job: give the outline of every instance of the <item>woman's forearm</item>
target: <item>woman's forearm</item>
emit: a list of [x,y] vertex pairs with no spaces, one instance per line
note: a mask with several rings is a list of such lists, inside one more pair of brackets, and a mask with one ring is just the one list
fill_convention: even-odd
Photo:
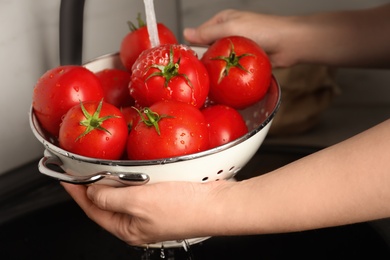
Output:
[[219,219],[209,227],[201,227],[202,230],[212,230],[217,234],[250,234],[269,233],[304,230],[371,220],[390,216],[390,119],[380,125],[346,141],[299,160],[267,174],[237,183],[220,186],[213,192],[214,202],[210,208],[216,215],[209,219]]
[[369,9],[321,13],[305,16],[299,16],[291,19],[294,29],[291,33],[290,41],[285,43],[296,59],[293,63],[314,63],[341,66],[352,66],[379,67],[390,68],[390,4],[386,5]]

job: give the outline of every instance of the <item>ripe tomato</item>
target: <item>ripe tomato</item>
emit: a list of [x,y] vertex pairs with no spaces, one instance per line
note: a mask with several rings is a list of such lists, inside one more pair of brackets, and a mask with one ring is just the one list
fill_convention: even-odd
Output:
[[95,73],[102,85],[104,92],[104,100],[109,103],[119,108],[122,107],[134,105],[134,99],[130,96],[129,92],[128,87],[130,80],[131,75],[130,72],[118,69],[105,69]]
[[138,122],[133,128],[128,137],[127,152],[129,159],[138,160],[144,160],[168,158],[178,156],[204,151],[208,148],[208,128],[204,117],[200,110],[189,104],[172,100],[164,100],[156,103],[148,108],[141,109],[140,114],[143,119]]
[[137,111],[134,107],[121,107],[120,109],[123,115],[128,127],[129,133],[135,124],[136,124],[138,119],[139,119],[139,115]]
[[209,73],[210,81],[210,89],[209,98],[216,103],[225,104],[237,109],[245,108],[255,103],[264,97],[269,87],[271,80],[272,68],[268,57],[261,47],[253,41],[247,38],[239,36],[230,36],[218,40],[209,47],[201,59],[203,63],[206,67]]
[[209,89],[209,77],[206,69],[199,59],[194,51],[187,46],[175,44],[166,44],[144,51],[138,58],[133,67],[131,81],[129,86],[130,94],[135,100],[140,107],[150,106],[154,103],[163,100],[175,100],[188,103],[198,108],[202,107],[207,97]]
[[243,118],[239,112],[233,108],[225,105],[214,105],[206,108],[201,111],[205,117],[208,125],[209,131],[209,143],[211,148],[225,144],[234,140],[248,133],[248,129]]
[[34,89],[32,106],[35,114],[41,125],[47,132],[57,137],[62,117],[69,109],[81,101],[94,100],[100,100],[104,97],[103,89],[98,79],[95,74],[82,66],[67,65],[65,66],[61,66],[51,69],[41,76],[37,82]]
[[60,147],[70,152],[81,155],[94,158],[115,160],[120,159],[125,150],[127,137],[128,133],[127,126],[122,114],[118,108],[102,100],[100,101],[92,101],[82,102],[69,110],[64,117],[60,128],[59,137],[59,143]]
[[[120,58],[124,66],[130,71],[134,63],[140,54],[145,50],[151,48],[151,45],[148,32],[147,27],[138,16],[139,28],[137,28],[131,23],[131,31],[123,39],[120,46]],[[174,44],[178,43],[178,42],[173,32],[162,23],[158,23],[157,26],[160,44]]]

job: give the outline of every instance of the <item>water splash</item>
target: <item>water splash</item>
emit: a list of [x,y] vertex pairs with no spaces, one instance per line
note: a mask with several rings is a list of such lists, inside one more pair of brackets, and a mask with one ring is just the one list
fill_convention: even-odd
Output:
[[144,0],[146,19],[147,27],[150,41],[151,43],[151,48],[156,47],[160,45],[158,34],[158,32],[156,18],[153,0]]
[[160,253],[160,257],[161,259],[165,259],[166,255],[165,257],[165,252],[163,243],[161,243]]

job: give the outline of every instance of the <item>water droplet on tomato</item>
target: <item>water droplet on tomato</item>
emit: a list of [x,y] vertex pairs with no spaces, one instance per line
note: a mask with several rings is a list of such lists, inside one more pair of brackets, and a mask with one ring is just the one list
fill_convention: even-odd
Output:
[[80,89],[79,86],[74,86],[73,89],[77,92],[79,92]]
[[111,139],[108,137],[105,138],[107,142],[108,141]]
[[169,97],[170,96],[171,96],[173,92],[173,91],[169,85],[164,89],[168,92]]

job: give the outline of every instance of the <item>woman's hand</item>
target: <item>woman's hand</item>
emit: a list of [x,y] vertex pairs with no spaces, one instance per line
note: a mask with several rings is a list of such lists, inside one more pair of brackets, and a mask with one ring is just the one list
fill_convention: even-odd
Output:
[[390,119],[341,143],[328,147],[266,174],[241,181],[216,181],[205,183],[179,182],[169,182],[117,188],[95,184],[86,187],[63,183],[64,187],[90,218],[105,229],[131,245],[135,245],[208,236],[263,234],[292,232],[355,223],[390,217],[390,177],[389,173],[390,163],[388,156],[390,148]]
[[294,16],[287,16],[264,14],[233,10],[225,10],[218,13],[213,17],[196,28],[188,28],[183,31],[185,39],[191,43],[200,44],[210,44],[220,38],[233,35],[238,35],[250,38],[259,44],[267,53],[274,67],[288,67],[298,64],[317,64],[335,66],[362,67],[371,67],[390,68],[390,49],[388,48],[390,40],[390,34],[384,34],[390,27],[390,4],[380,6],[368,9],[345,11],[316,13],[308,15]]
[[207,226],[209,217],[213,219],[214,209],[213,205],[218,193],[228,182],[220,181],[203,184],[186,182],[167,182],[147,185],[116,188],[108,186],[95,184],[89,186],[85,186],[61,183],[66,190],[86,213],[88,217],[105,229],[127,243],[133,245],[138,245],[166,241],[173,239],[208,236],[213,229]]
[[191,43],[200,44],[210,44],[220,38],[232,35],[238,35],[250,38],[258,43],[268,54],[273,64],[278,67],[290,66],[294,61],[289,58],[287,53],[283,51],[284,42],[291,40],[288,36],[293,35],[294,26],[292,22],[294,18],[272,15],[268,15],[229,9],[220,12],[197,28],[186,28],[183,33],[186,40]]

